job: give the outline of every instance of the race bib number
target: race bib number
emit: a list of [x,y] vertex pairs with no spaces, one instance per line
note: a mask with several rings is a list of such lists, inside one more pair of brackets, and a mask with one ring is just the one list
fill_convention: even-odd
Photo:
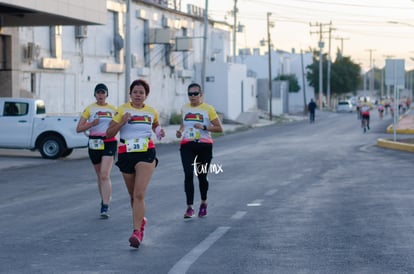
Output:
[[104,143],[103,139],[89,139],[89,148],[93,150],[104,150]]
[[127,152],[144,152],[148,150],[149,139],[147,138],[141,138],[137,139],[126,139],[125,142]]
[[191,127],[191,128],[186,129],[184,133],[184,138],[190,140],[199,140],[200,138],[200,131],[198,129],[194,128]]
[[369,111],[369,107],[367,106],[363,106],[361,109],[362,112],[368,112]]

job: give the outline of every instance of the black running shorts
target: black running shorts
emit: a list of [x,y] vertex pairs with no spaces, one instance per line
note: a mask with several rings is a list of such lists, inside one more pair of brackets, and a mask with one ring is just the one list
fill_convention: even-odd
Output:
[[116,163],[116,165],[122,173],[134,174],[135,172],[135,165],[140,162],[145,162],[152,163],[155,159],[156,163],[156,167],[158,163],[158,159],[156,157],[156,152],[155,148],[150,148],[152,149],[148,149],[148,151],[144,152],[133,152],[119,153],[118,155],[118,159]]
[[101,163],[103,155],[104,156],[110,156],[115,157],[117,150],[117,145],[118,145],[117,141],[111,141],[109,142],[104,142],[104,149],[102,150],[94,150],[89,148],[88,151],[89,157],[91,161],[94,165]]

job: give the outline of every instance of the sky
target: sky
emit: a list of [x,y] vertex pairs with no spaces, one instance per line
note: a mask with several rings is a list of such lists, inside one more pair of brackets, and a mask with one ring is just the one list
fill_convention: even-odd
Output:
[[[297,52],[318,49],[318,44],[320,37],[320,24],[322,28],[322,38],[325,46],[323,52],[328,53],[330,43],[331,57],[334,61],[337,50],[342,49],[345,56],[349,56],[353,62],[361,65],[363,72],[374,66],[378,68],[383,68],[386,58],[397,59],[405,59],[405,70],[414,69],[414,41],[414,0],[319,0],[186,0],[181,0],[182,10],[186,12],[187,2],[204,8],[207,1],[209,18],[233,24],[233,9],[236,1],[238,10],[237,17],[237,22],[245,26],[244,32],[237,33],[236,40],[237,48],[260,48],[260,53],[265,53],[267,46],[261,48],[260,40],[267,39],[267,13],[271,12],[270,21],[275,26],[270,29],[271,40],[274,48],[290,52],[293,48]],[[329,40],[329,29],[331,33]]]

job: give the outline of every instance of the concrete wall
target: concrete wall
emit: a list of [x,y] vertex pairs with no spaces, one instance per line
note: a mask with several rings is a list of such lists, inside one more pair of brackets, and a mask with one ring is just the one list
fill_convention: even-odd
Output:
[[[280,82],[274,81],[272,83],[272,98],[271,102],[272,108],[272,115],[280,115],[286,112],[286,102],[287,98],[286,93],[280,87]],[[258,108],[265,111],[269,113],[270,111],[270,102],[269,85],[267,77],[264,79],[262,78],[257,80],[257,88],[258,92],[257,96],[258,100]]]

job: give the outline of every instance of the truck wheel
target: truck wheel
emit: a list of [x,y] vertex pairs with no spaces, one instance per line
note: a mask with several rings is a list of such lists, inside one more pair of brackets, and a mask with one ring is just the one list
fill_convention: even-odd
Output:
[[46,136],[40,143],[39,150],[43,158],[50,159],[56,159],[62,156],[63,153],[66,149],[63,141],[60,137],[50,135],[52,136]]
[[73,148],[69,149],[67,149],[62,153],[61,157],[66,157],[70,155],[73,151]]

